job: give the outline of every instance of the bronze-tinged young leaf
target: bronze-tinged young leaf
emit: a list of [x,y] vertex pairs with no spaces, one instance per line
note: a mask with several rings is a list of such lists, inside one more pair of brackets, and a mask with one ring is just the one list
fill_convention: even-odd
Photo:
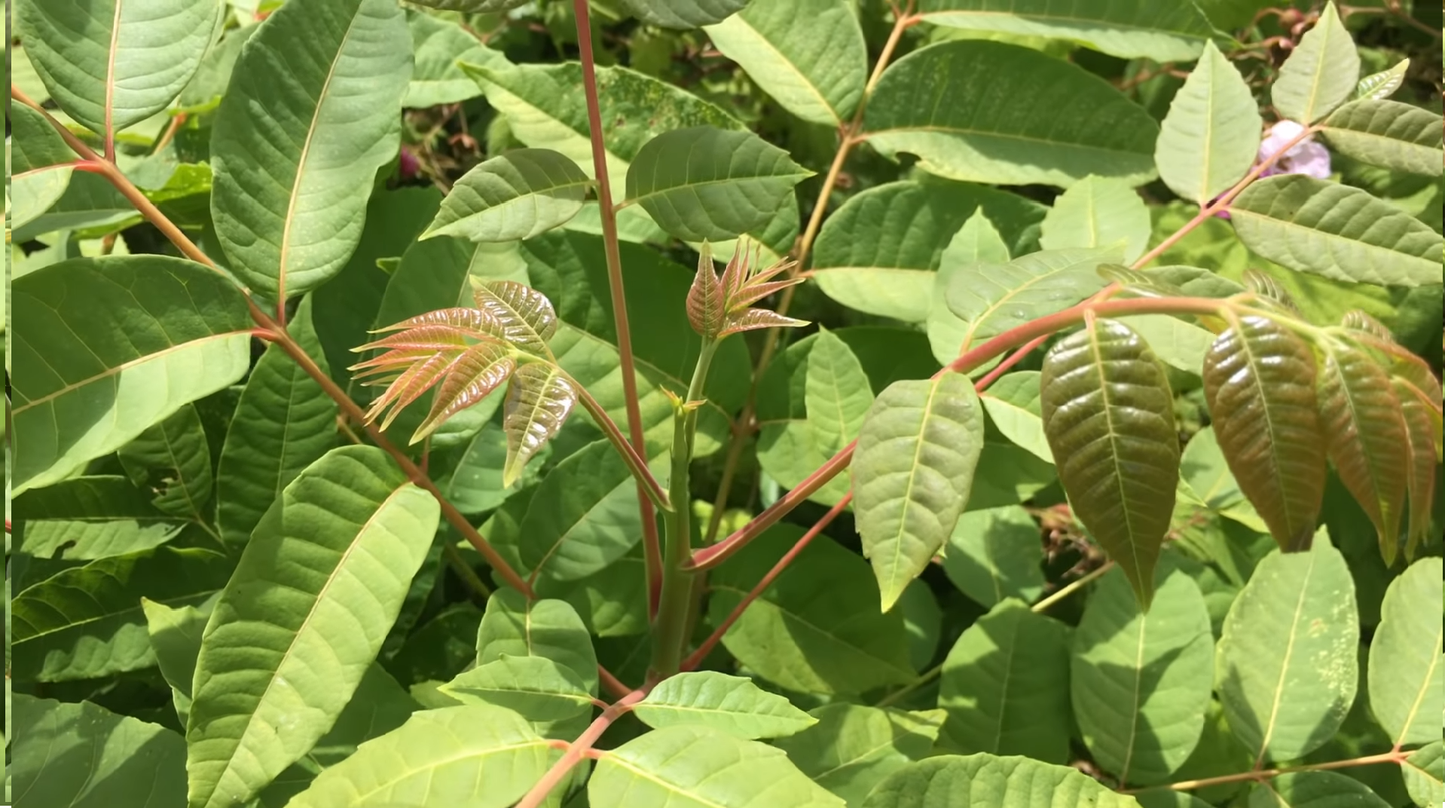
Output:
[[808,322],[784,316],[770,310],[753,308],[729,316],[720,337],[748,331],[765,329],[777,327],[800,327],[808,325]]
[[1173,414],[1173,398],[1164,367],[1142,338],[1122,323],[1102,319],[1057,344],[1045,357],[1041,381],[1044,428],[1066,493],[1076,515],[1128,578],[1142,607],[1147,609],[1153,595],[1155,566],[1174,508],[1181,454]]
[[484,342],[470,346],[452,364],[447,376],[440,386],[434,399],[432,408],[427,418],[416,431],[411,440],[414,445],[428,436],[455,414],[477,403],[506,382],[516,368],[516,359],[504,345],[492,342]]
[[1317,362],[1312,348],[1302,337],[1270,318],[1252,315],[1242,318],[1217,338],[1205,360],[1203,372],[1206,398],[1222,452],[1243,493],[1253,503],[1281,548],[1288,552],[1309,550],[1321,507],[1326,477],[1325,441],[1316,404]]
[[1363,507],[1377,531],[1381,552],[1387,566],[1392,565],[1398,555],[1400,521],[1406,505],[1408,469],[1411,461],[1403,410],[1388,375],[1366,351],[1346,344],[1326,345],[1320,375],[1318,404],[1329,455],[1346,487]]
[[551,358],[547,343],[556,332],[559,320],[551,302],[541,293],[516,281],[501,281],[481,284],[476,288],[475,299],[478,307],[488,312],[501,325],[503,337],[525,351],[537,356]]
[[1244,271],[1242,279],[1247,290],[1254,293],[1269,303],[1275,304],[1280,308],[1294,314],[1299,314],[1299,308],[1288,291],[1277,279],[1263,272],[1252,268]]
[[687,298],[689,320],[695,331],[708,340],[715,340],[721,332],[727,314],[723,286],[716,272],[710,244],[704,243],[701,248],[696,275]]
[[1409,458],[1405,468],[1408,494],[1408,536],[1406,550],[1407,561],[1413,561],[1419,548],[1429,536],[1434,502],[1438,458],[1435,437],[1436,428],[1427,405],[1414,394],[1409,383],[1396,377],[1391,383],[1400,402],[1406,430]]
[[454,307],[425,313],[382,328],[376,329],[373,333],[383,333],[405,330],[416,330],[429,327],[445,330],[472,337],[494,336],[499,338],[503,337],[500,321],[491,313],[481,308],[463,307]]
[[444,377],[452,360],[447,353],[434,353],[428,356],[414,357],[411,353],[400,352],[391,360],[393,368],[402,369],[385,392],[376,399],[366,413],[368,423],[373,422],[390,408],[391,412],[381,421],[381,429],[386,430],[401,412]]
[[579,396],[573,382],[557,367],[544,364],[526,364],[517,369],[513,376],[504,411],[504,427],[508,441],[508,454],[503,475],[503,487],[509,488],[519,479],[528,461],[560,430]]
[[1361,332],[1387,344],[1396,344],[1395,338],[1389,329],[1382,323],[1370,315],[1360,310],[1350,310],[1344,315],[1341,323],[1344,328]]

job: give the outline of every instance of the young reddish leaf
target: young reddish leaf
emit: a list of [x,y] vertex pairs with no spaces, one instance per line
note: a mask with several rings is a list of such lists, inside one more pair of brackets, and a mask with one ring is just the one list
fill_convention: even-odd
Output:
[[1400,402],[1408,445],[1409,458],[1405,468],[1409,503],[1408,520],[1407,561],[1413,561],[1418,549],[1430,533],[1438,458],[1436,447],[1437,422],[1431,418],[1429,407],[1414,394],[1409,383],[1397,378],[1390,381]]
[[1206,399],[1215,424],[1219,444],[1242,491],[1255,506],[1279,545],[1287,552],[1309,549],[1322,503],[1326,477],[1325,444],[1316,404],[1317,365],[1312,347],[1295,333],[1266,316],[1247,316],[1218,336],[1205,360],[1203,373]]
[[501,327],[502,337],[532,355],[551,358],[547,343],[557,330],[558,318],[552,304],[545,295],[520,283],[512,281],[501,281],[479,285],[474,293],[477,306],[491,315]]
[[516,361],[505,345],[493,342],[483,342],[471,346],[453,361],[434,399],[432,408],[426,420],[418,427],[411,440],[412,444],[418,443],[433,432],[452,416],[478,402],[506,382],[516,367]]
[[687,306],[690,323],[696,331],[706,339],[715,340],[722,330],[726,316],[726,303],[722,283],[716,272],[710,244],[704,243],[701,249],[696,275],[687,298]]
[[1329,454],[1343,482],[1362,506],[1377,530],[1381,551],[1388,567],[1397,557],[1399,527],[1407,496],[1408,438],[1400,402],[1385,371],[1364,350],[1343,344],[1327,345],[1320,374],[1319,409]]
[[1098,321],[1060,342],[1045,356],[1041,381],[1044,428],[1066,493],[1076,515],[1127,576],[1142,607],[1147,609],[1153,597],[1155,565],[1173,513],[1180,469],[1180,450],[1173,413],[1173,398],[1164,367],[1144,340],[1121,322]]
[[756,255],[760,250],[760,246],[744,241],[740,241],[735,250],[733,257],[727,264],[721,281],[725,298],[730,299],[740,292],[751,274],[753,263],[757,260]]
[[1370,336],[1375,339],[1391,345],[1397,344],[1394,336],[1386,326],[1370,315],[1360,310],[1351,310],[1345,314],[1342,320],[1342,326],[1348,329],[1361,332]]
[[[751,282],[734,298],[729,301],[730,310],[737,311],[758,301],[791,287],[804,283],[807,278],[791,278],[779,281],[765,282],[757,281]],[[791,262],[786,262],[779,265],[778,271],[783,271],[795,265]],[[758,277],[771,276],[774,272],[770,271]]]
[[805,321],[784,316],[770,310],[754,308],[730,315],[720,336],[726,336],[747,331],[764,329],[776,327],[800,327],[809,324]]
[[578,392],[569,378],[556,366],[536,363],[523,365],[514,372],[505,407],[503,426],[508,438],[508,454],[503,473],[503,488],[510,487],[519,479],[527,463],[561,428],[578,398]]
[[1243,281],[1246,288],[1268,302],[1276,304],[1284,310],[1297,315],[1299,310],[1291,295],[1277,279],[1256,269],[1248,269],[1243,274]]
[[456,307],[428,312],[376,330],[374,333],[384,333],[394,331],[425,328],[429,326],[442,327],[472,335],[488,335],[501,336],[500,324],[494,316],[480,308],[464,307]]
[[367,413],[367,422],[374,422],[387,408],[392,410],[381,423],[381,430],[387,429],[399,413],[443,378],[447,371],[451,361],[445,353],[435,353],[405,369],[373,403]]

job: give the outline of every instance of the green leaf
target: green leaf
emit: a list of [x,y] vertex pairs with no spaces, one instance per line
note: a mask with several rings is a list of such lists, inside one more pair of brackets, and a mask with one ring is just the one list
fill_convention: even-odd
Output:
[[[881,614],[874,581],[863,559],[823,535],[813,540],[724,635],[723,644],[750,672],[789,690],[810,693],[858,694],[883,686],[911,683],[917,677],[909,661],[908,642],[901,609]],[[802,528],[779,524],[766,532],[710,575],[709,623],[719,625],[757,583],[803,534]]]
[[503,475],[503,485],[509,487],[521,478],[527,462],[561,429],[579,394],[571,380],[558,367],[542,364],[528,364],[518,368],[513,375],[505,406],[503,423],[508,439],[508,454]]
[[154,493],[153,503],[159,510],[205,522],[204,506],[210,502],[213,484],[211,456],[206,433],[194,404],[184,406],[169,417],[153,425],[119,451],[119,461],[136,485]]
[[962,374],[946,373],[936,380],[895,382],[877,398],[864,421],[852,467],[858,530],[862,538],[864,554],[871,560],[879,584],[883,611],[891,610],[909,582],[920,575],[949,537],[968,499],[984,442],[983,411],[971,380]]
[[1257,181],[1237,198],[1231,209],[1232,220],[1241,240],[1254,252],[1295,270],[1347,282],[1402,286],[1418,286],[1441,283],[1441,236],[1405,212],[1361,190],[1292,173]]
[[415,0],[416,5],[423,6],[444,11],[459,11],[469,13],[493,13],[509,10],[526,4],[527,0]]
[[443,202],[439,213],[421,238],[429,238],[441,235],[459,236],[478,242],[502,242],[529,238],[564,224],[581,210],[590,181],[578,166],[560,153],[544,149],[518,149],[500,155],[475,166],[458,180]]
[[1070,732],[1068,630],[1061,622],[1036,614],[1018,600],[1006,599],[964,631],[943,664],[938,704],[949,714],[940,737],[940,748],[963,753],[984,752],[1001,755],[1022,755],[1043,761],[1064,763],[1068,758]]
[[1389,808],[1390,804],[1357,779],[1336,772],[1317,771],[1285,774],[1256,785],[1250,794],[1246,808]]
[[396,618],[410,582],[425,557],[439,521],[437,500],[405,479],[381,450],[370,447],[346,447],[330,452],[290,483],[258,526],[206,628],[197,665],[187,736],[191,807],[221,806],[248,799],[304,754],[324,735],[351,697]]
[[[270,15],[244,48],[216,116],[211,153],[215,176],[211,207],[217,237],[235,274],[254,291],[272,300],[289,299],[317,287],[340,272],[360,240],[367,205],[377,170],[394,158],[399,144],[401,100],[411,73],[411,39],[403,13],[392,0],[303,0],[288,3]],[[294,61],[297,53],[309,54],[305,61]]]
[[1173,412],[1173,398],[1165,369],[1144,340],[1120,322],[1098,320],[1056,344],[1045,357],[1041,380],[1043,422],[1072,511],[1127,576],[1142,607],[1147,610],[1152,598],[1155,566],[1173,514],[1180,467],[1180,454]]
[[1171,367],[1197,376],[1200,372],[1209,349],[1215,338],[1215,333],[1171,315],[1154,314],[1122,317],[1117,320],[1138,334],[1152,348],[1159,359]]
[[807,122],[836,126],[847,122],[861,100],[868,75],[868,55],[863,32],[854,9],[846,0],[754,0],[740,12],[705,30],[717,49],[745,70],[751,80],[785,109]]
[[[1143,108],[1136,106],[1105,81],[1075,65],[1027,48],[982,40],[943,42],[905,56],[885,71],[865,115],[866,140],[888,158],[905,151],[919,156],[922,169],[951,179],[1001,184],[1046,184],[1066,187],[1091,174],[1139,184],[1154,177],[1153,152],[1158,126]],[[1028,97],[1029,104],[1021,109],[1015,101]],[[1061,120],[1069,121],[1067,128],[1056,125]]]
[[458,103],[480,96],[482,90],[457,65],[458,60],[482,65],[490,61],[504,61],[500,54],[490,49],[456,23],[417,10],[407,10],[407,23],[411,34],[415,65],[402,105],[409,109],[423,109],[438,105]]
[[1272,103],[1285,118],[1304,124],[1311,124],[1323,118],[1353,95],[1360,79],[1360,57],[1352,38],[1342,22],[1333,2],[1329,2],[1313,28],[1307,32],[1282,66],[1272,89]]
[[502,654],[493,661],[464,672],[440,688],[441,692],[465,704],[490,704],[510,710],[535,723],[567,720],[592,711],[593,698],[582,679],[570,669],[542,656],[514,656]]
[[758,808],[779,805],[801,808],[840,808],[845,804],[800,773],[783,751],[754,741],[742,740],[707,726],[674,726],[650,732],[615,749],[600,760],[587,788],[592,808],[629,808],[640,805],[666,805],[678,808]]
[[768,223],[797,183],[813,174],[795,163],[787,152],[746,131],[727,131],[713,127],[702,126],[667,132],[648,141],[636,154],[627,172],[627,204],[639,203],[658,224],[674,236],[689,241],[730,240]]
[[964,757],[946,755],[913,764],[894,774],[878,786],[864,803],[864,808],[1011,808],[1024,805],[1033,808],[1136,808],[1132,797],[1116,793],[1073,767],[1054,765],[1018,757],[996,757],[987,753]]
[[131,717],[118,715],[90,702],[65,703],[18,693],[13,698],[14,711],[7,738],[24,737],[24,743],[15,743],[10,753],[14,756],[6,774],[14,777],[14,793],[27,802],[60,808],[80,808],[84,806],[112,806],[116,808],[149,808],[156,805],[183,805],[185,786],[185,742],[176,732]]
[[181,92],[171,112],[201,113],[213,111],[224,94],[231,77],[242,46],[259,29],[255,24],[232,29],[223,33],[219,43],[214,42],[202,58],[194,76]]
[[1439,177],[1442,171],[1442,156],[1441,115],[1408,104],[1386,100],[1364,99],[1352,102],[1338,109],[1322,123],[1322,134],[1330,145],[1340,153],[1363,162],[1394,170]]
[[491,315],[501,327],[504,338],[525,352],[544,357],[549,355],[547,344],[557,331],[558,319],[552,303],[544,294],[520,282],[505,281],[474,282],[476,306]]
[[622,0],[623,5],[633,14],[646,24],[675,29],[689,29],[714,24],[722,21],[748,4],[748,0]]
[[[217,490],[216,526],[225,544],[235,547],[244,545],[265,513],[287,485],[335,445],[338,405],[279,345],[270,344],[254,368],[242,392],[221,449],[217,476],[225,482]],[[287,329],[324,372],[328,367],[312,324],[313,298],[305,298]]]
[[354,755],[322,772],[308,789],[286,804],[291,808],[377,808],[437,801],[480,808],[506,808],[518,801],[561,755],[526,722],[510,710],[484,705],[469,705],[416,712],[401,728],[361,745]]
[[1340,552],[1322,541],[1309,551],[1287,554],[1276,552],[1262,560],[1230,610],[1217,649],[1215,678],[1231,729],[1259,761],[1295,760],[1331,740],[1353,704],[1358,684],[1359,622],[1350,570]]
[[835,703],[811,711],[818,723],[801,732],[775,742],[775,746],[783,750],[800,770],[821,786],[847,801],[850,808],[858,808],[872,789],[885,778],[911,761],[920,760],[930,755],[942,721],[941,712],[912,713],[894,709],[882,709],[847,703]]
[[1042,224],[1041,246],[1046,250],[1080,249],[1122,246],[1124,261],[1133,262],[1147,249],[1152,227],[1149,211],[1142,199],[1127,182],[1090,175],[1072,186],[1057,198]]
[[926,328],[935,357],[943,365],[956,358],[958,346],[962,343],[968,324],[955,315],[948,306],[947,292],[955,274],[977,264],[1007,264],[1011,257],[1009,247],[981,208],[968,219],[945,248],[941,256],[938,271],[934,277],[926,321]]
[[1125,577],[1118,570],[1107,574],[1089,596],[1080,625],[1072,637],[1071,682],[1073,712],[1096,763],[1126,784],[1153,785],[1168,782],[1194,751],[1201,735],[1212,694],[1213,633],[1204,598],[1195,582],[1180,570],[1171,570],[1160,574],[1158,590],[1148,613],[1142,613]]
[[1347,344],[1325,344],[1320,372],[1319,391],[1320,420],[1330,457],[1342,481],[1365,510],[1376,529],[1385,564],[1392,566],[1398,553],[1401,520],[1406,510],[1409,457],[1409,441],[1402,406],[1386,372],[1367,351]]
[[1155,160],[1161,179],[1179,196],[1203,206],[1230,188],[1248,173],[1256,159],[1261,139],[1262,121],[1254,95],[1238,69],[1212,42],[1207,42],[1198,63],[1175,96],[1163,121],[1155,152]]
[[1437,740],[1412,753],[1401,767],[1406,786],[1415,804],[1421,808],[1433,808],[1445,798],[1445,744]]
[[1048,444],[1043,425],[1040,398],[1040,374],[1035,371],[1023,371],[1003,376],[980,397],[992,424],[1012,442],[1047,463],[1054,464],[1054,458]]
[[1445,707],[1445,662],[1442,658],[1441,591],[1442,563],[1440,558],[1427,558],[1415,563],[1390,584],[1381,607],[1381,622],[1371,643],[1368,682],[1371,709],[1376,719],[1397,745],[1409,745],[1439,741],[1436,717]]
[[1159,61],[1189,61],[1196,57],[1211,35],[1210,26],[1202,14],[1190,4],[1153,3],[1148,0],[1129,0],[1099,5],[1081,5],[1065,0],[1027,0],[1005,3],[998,0],[922,0],[917,13],[926,21],[940,26],[1021,36],[1068,40],[1114,56],[1127,58],[1144,57]]
[[1136,794],[1135,798],[1142,808],[1210,808],[1209,804],[1198,798],[1179,791],[1165,790],[1154,790]]
[[1204,428],[1191,437],[1183,452],[1181,464],[1182,475],[1196,498],[1217,513],[1259,533],[1269,533],[1269,527],[1242,491],[1230,468],[1221,448],[1213,426]]
[[1430,537],[1438,464],[1437,444],[1440,433],[1439,411],[1434,409],[1417,395],[1412,385],[1397,378],[1391,382],[1401,402],[1406,424],[1406,433],[1409,443],[1409,453],[1407,473],[1409,512],[1406,554],[1407,560],[1413,560],[1421,544]]
[[146,550],[173,540],[181,530],[174,517],[157,510],[148,497],[127,478],[118,476],[72,477],[42,489],[33,489],[14,501],[13,518],[26,524],[20,534],[20,551],[39,559],[92,560]]
[[1326,478],[1325,437],[1317,411],[1316,360],[1312,347],[1292,331],[1273,320],[1260,316],[1243,317],[1219,336],[1206,359],[1203,376],[1207,403],[1214,422],[1215,437],[1238,486],[1262,517],[1276,541],[1286,551],[1308,549],[1318,521]]
[[874,399],[868,379],[859,361],[847,344],[830,331],[823,329],[812,346],[807,365],[805,398],[809,423],[813,428],[815,445],[826,455],[831,456],[844,448],[860,432]]
[[19,681],[62,681],[92,679],[148,668],[156,664],[141,603],[142,597],[171,606],[197,605],[223,588],[233,566],[225,556],[207,550],[160,547],[130,554],[105,558],[60,572],[16,593],[10,609],[14,655],[12,677]]
[[464,514],[477,515],[492,512],[513,496],[539,478],[541,463],[530,464],[527,469],[537,473],[525,474],[521,485],[508,488],[502,486],[502,476],[506,453],[506,436],[499,424],[489,422],[464,450],[453,471],[439,483],[446,498]]
[[477,634],[477,665],[482,666],[506,656],[547,658],[573,673],[584,683],[588,693],[595,695],[598,691],[597,659],[587,629],[571,605],[559,600],[542,600],[531,602],[515,590],[503,589],[496,592],[489,600]]
[[1357,87],[1355,95],[1356,99],[1364,99],[1383,100],[1387,99],[1400,89],[1403,84],[1412,61],[1407,58],[1398,62],[1389,69],[1368,75],[1361,79]]
[[13,103],[10,107],[10,127],[9,154],[10,158],[9,227],[19,231],[50,209],[64,194],[69,185],[73,171],[71,164],[78,159],[57,132],[40,113],[21,103]]
[[722,731],[733,737],[747,739],[772,738],[789,736],[815,725],[818,721],[795,707],[784,697],[761,690],[748,679],[710,671],[681,673],[666,679],[632,710],[642,722],[655,729],[681,725],[695,725]]
[[858,311],[911,322],[923,322],[936,304],[933,290],[945,275],[957,267],[946,250],[968,220],[981,214],[998,227],[1007,248],[1001,259],[1007,261],[1007,250],[1022,254],[1036,248],[1039,224],[1047,213],[1046,207],[1012,194],[978,185],[938,181],[920,182],[889,183],[855,195],[826,220],[818,236],[813,262],[814,277],[826,295]]
[[212,0],[165,0],[141,4],[115,0],[81,3],[54,3],[43,0],[19,0],[15,18],[31,61],[51,96],[65,113],[98,135],[113,134],[154,116],[171,103],[194,75],[219,21],[220,5]]
[[217,391],[238,380],[248,368],[251,323],[242,294],[222,276],[190,262],[159,256],[65,260],[15,279],[11,291],[14,325],[8,346],[13,353],[13,426],[16,452],[12,496],[62,480],[88,460],[115,451],[182,406]]
[[199,608],[192,606],[171,607],[142,597],[141,603],[146,621],[148,634],[162,677],[171,688],[173,702],[182,726],[187,722],[191,702],[195,665],[205,627],[214,604],[208,601]]
[[1042,533],[1040,527],[1022,506],[1006,507],[969,512],[962,515],[949,539],[944,565],[947,576],[962,592],[975,601],[990,608],[1010,598],[1028,601],[1036,600],[1044,590]]

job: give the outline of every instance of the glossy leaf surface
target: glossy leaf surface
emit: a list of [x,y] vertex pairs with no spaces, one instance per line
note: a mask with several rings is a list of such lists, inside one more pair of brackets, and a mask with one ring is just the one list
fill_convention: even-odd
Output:
[[1362,808],[1387,808],[1390,804],[1373,792],[1367,785],[1342,773],[1322,771],[1285,774],[1267,783],[1255,786],[1249,797],[1247,808],[1344,808],[1348,806]]
[[588,692],[586,683],[573,671],[544,656],[515,656],[501,654],[492,661],[462,673],[440,688],[441,692],[465,704],[490,704],[515,712],[533,723],[561,721],[592,712],[593,696]]
[[809,423],[813,428],[815,444],[824,455],[831,456],[841,450],[858,435],[873,404],[872,388],[860,362],[846,343],[830,331],[823,330],[813,343],[808,359],[805,398]]
[[504,426],[508,439],[508,454],[503,477],[503,486],[510,486],[520,478],[527,463],[562,427],[577,399],[578,394],[572,382],[556,367],[540,364],[530,364],[520,367],[513,375],[504,410]]

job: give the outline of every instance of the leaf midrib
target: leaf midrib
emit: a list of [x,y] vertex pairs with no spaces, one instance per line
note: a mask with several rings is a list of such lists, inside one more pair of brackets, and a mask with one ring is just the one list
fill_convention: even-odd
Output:
[[1294,651],[1304,605],[1309,595],[1309,588],[1318,558],[1316,552],[1309,552],[1310,561],[1308,570],[1300,587],[1300,592],[1292,619],[1284,656],[1282,660],[1271,707],[1271,713],[1263,734],[1256,761],[1256,767],[1263,763],[1268,752],[1283,699],[1283,693]]
[[809,76],[789,57],[746,18],[745,11],[737,14],[714,27],[720,27],[734,20],[753,33],[756,41],[764,45],[778,57],[779,61],[792,71],[802,84],[832,116],[836,122],[842,123],[842,116],[839,110],[827,99]]

